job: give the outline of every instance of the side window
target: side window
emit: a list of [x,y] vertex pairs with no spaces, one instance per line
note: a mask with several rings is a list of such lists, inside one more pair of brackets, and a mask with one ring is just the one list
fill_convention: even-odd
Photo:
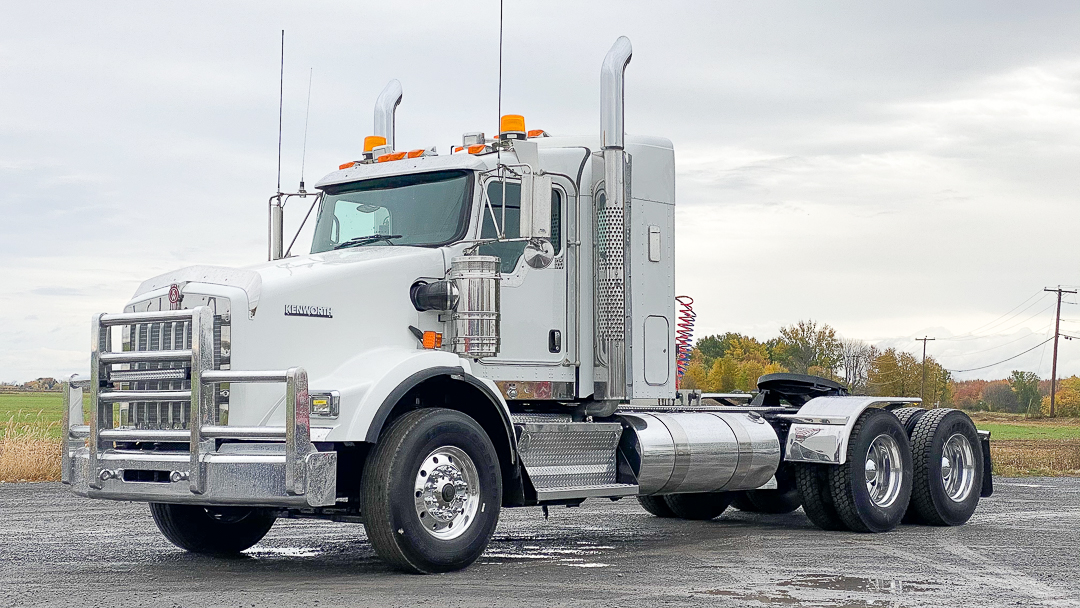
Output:
[[[483,255],[493,255],[500,258],[500,272],[505,273],[513,272],[525,248],[525,242],[483,244],[478,251]],[[520,201],[521,191],[519,183],[507,181],[505,185],[506,202],[505,211],[505,238],[517,238],[521,235],[519,231],[520,215]],[[556,256],[561,252],[561,199],[559,191],[552,191],[552,244]],[[503,200],[504,182],[492,181],[487,185],[487,193],[497,220],[501,223],[503,216]],[[497,238],[498,233],[490,212],[485,206],[483,213],[481,239]]]

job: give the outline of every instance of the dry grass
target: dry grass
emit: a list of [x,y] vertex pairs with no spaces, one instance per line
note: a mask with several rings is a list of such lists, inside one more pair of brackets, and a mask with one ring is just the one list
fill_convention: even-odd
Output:
[[40,413],[28,421],[16,421],[15,416],[10,417],[6,424],[0,427],[0,482],[49,481],[59,481],[61,471],[61,442],[57,437],[59,433],[59,421],[49,420]]
[[991,441],[991,450],[994,466],[994,474],[1008,477],[1029,476],[1080,476],[1080,439],[1040,439],[1036,440],[1015,440]]

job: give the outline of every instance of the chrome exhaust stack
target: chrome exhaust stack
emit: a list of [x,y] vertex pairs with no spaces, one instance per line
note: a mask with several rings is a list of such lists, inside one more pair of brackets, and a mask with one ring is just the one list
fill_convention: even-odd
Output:
[[629,238],[627,230],[630,220],[630,159],[624,150],[624,72],[632,56],[630,40],[624,36],[618,38],[605,57],[601,71],[601,139],[605,169],[604,201],[594,200],[594,225],[595,329],[594,348],[595,360],[594,399],[604,401],[625,401],[632,397],[630,304],[628,296],[630,284],[629,267]]
[[395,113],[402,100],[403,94],[401,85],[398,80],[394,79],[388,83],[379,96],[375,105],[373,134],[384,137],[390,150],[395,150]]

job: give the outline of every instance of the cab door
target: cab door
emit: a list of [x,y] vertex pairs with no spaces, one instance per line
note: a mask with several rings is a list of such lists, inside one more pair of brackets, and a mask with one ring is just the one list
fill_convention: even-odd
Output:
[[[501,367],[491,370],[493,379],[520,380],[554,380],[550,372],[538,374],[528,370],[529,366],[544,367],[560,365],[565,357],[566,339],[566,300],[567,280],[563,219],[566,197],[563,189],[556,187],[552,193],[552,245],[554,257],[546,268],[532,268],[525,259],[526,242],[503,242],[484,244],[479,247],[479,254],[497,256],[500,260],[501,284],[501,344],[498,356],[483,363]],[[484,206],[480,238],[485,239],[498,237],[496,222],[504,226],[504,238],[511,239],[519,237],[521,187],[518,181],[489,180],[484,186],[490,202],[490,210]],[[510,370],[501,366],[514,366]]]

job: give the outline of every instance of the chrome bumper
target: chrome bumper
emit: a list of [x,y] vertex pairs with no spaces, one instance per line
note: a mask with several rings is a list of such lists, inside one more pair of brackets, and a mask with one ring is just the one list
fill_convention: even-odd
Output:
[[[297,366],[284,371],[221,371],[213,369],[213,317],[208,307],[187,310],[99,315],[94,318],[90,379],[64,382],[62,479],[78,495],[96,498],[194,504],[300,507],[330,506],[335,504],[337,452],[318,452],[311,443],[307,373]],[[243,427],[206,424],[212,400],[212,385],[227,382],[282,382],[286,384],[286,422],[284,427]],[[184,351],[110,352],[110,327],[138,323],[171,322],[190,319],[192,326],[192,349]],[[110,391],[110,365],[171,360],[190,360],[190,391]],[[132,401],[191,401],[189,430],[156,430],[113,428],[113,403]],[[160,450],[124,449],[126,443],[187,445],[187,450]],[[90,388],[90,424],[82,424],[82,387]]]

